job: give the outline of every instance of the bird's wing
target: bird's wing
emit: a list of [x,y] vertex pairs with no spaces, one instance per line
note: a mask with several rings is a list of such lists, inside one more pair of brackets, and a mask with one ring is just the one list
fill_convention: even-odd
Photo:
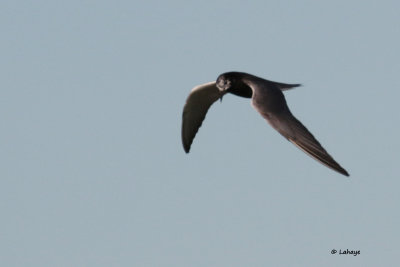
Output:
[[210,106],[216,101],[223,96],[223,92],[218,89],[215,82],[210,82],[205,84],[197,86],[193,88],[187,99],[183,110],[182,119],[182,141],[185,152],[188,153],[191,145],[195,136],[203,121]]
[[337,163],[327,152],[316,139],[301,122],[294,117],[288,109],[284,111],[277,114],[268,112],[264,112],[259,106],[256,109],[269,123],[275,129],[282,135],[292,143],[309,155],[321,163],[330,168],[346,176],[349,176],[348,172]]

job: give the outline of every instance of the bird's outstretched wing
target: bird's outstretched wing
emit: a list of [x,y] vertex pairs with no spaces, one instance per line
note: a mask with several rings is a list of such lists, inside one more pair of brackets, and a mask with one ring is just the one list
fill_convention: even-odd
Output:
[[279,133],[306,153],[321,163],[330,168],[346,176],[349,176],[348,172],[337,163],[327,152],[316,139],[301,122],[294,117],[288,109],[283,112],[277,114],[273,113],[267,113],[260,109],[260,107],[256,107],[257,111],[259,111],[263,117],[267,120],[272,127],[276,129]]
[[187,99],[183,110],[182,119],[182,141],[185,152],[188,153],[193,140],[205,117],[208,110],[213,103],[222,97],[223,93],[216,86],[216,82],[210,82],[205,84],[197,86],[193,88]]

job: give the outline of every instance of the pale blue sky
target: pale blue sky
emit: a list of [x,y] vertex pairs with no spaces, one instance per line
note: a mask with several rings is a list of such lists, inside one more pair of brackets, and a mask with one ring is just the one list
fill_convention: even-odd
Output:
[[[396,266],[398,262],[400,232],[399,161],[400,37],[399,1],[68,1],[19,1],[3,0],[0,4],[0,86],[0,215],[0,262],[2,266],[172,266]],[[302,83],[303,87],[285,93],[290,108],[331,154],[352,175],[347,178],[317,163],[280,136],[252,108],[248,99],[229,96],[212,107],[195,140],[190,154],[185,154],[180,141],[181,112],[186,98],[192,87],[215,79],[221,73],[232,70],[248,72],[272,80],[289,83]],[[361,250],[361,256],[331,255],[331,249]]]

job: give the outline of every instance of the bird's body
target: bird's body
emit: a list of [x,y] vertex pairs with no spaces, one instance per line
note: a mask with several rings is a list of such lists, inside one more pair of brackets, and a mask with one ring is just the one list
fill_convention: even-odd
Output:
[[224,94],[230,93],[247,98],[251,98],[251,104],[272,127],[276,129],[279,133],[306,153],[328,167],[344,175],[349,176],[346,170],[341,167],[326,151],[308,130],[293,116],[288,107],[284,96],[282,92],[289,89],[300,86],[300,84],[291,84],[279,83],[263,79],[250,74],[238,72],[229,72],[220,75],[216,82],[211,82],[194,88],[188,98],[183,111],[182,134],[182,140],[185,151],[188,153],[192,142],[210,106],[217,100],[223,97]]

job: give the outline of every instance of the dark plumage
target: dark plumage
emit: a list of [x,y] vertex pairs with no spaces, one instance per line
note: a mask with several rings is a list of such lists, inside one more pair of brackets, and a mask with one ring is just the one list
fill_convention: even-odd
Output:
[[212,82],[195,87],[188,96],[183,112],[182,133],[182,141],[185,152],[188,153],[191,145],[196,134],[203,121],[210,106],[217,100],[223,97],[224,94],[231,93],[243,97],[252,99],[251,104],[271,126],[279,132],[283,136],[306,153],[324,165],[344,175],[349,176],[348,172],[337,163],[327,152],[303,124],[293,116],[288,107],[282,91],[300,86],[300,84],[287,84],[270,81],[246,73],[236,72],[229,72],[220,75],[216,82]]

